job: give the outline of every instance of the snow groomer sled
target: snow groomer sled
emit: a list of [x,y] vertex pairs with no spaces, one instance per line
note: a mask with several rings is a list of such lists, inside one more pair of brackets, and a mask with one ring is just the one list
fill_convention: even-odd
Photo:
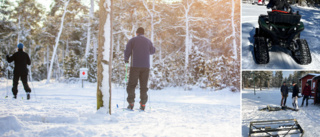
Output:
[[297,121],[296,119],[289,119],[285,120],[276,120],[264,121],[260,121],[250,122],[249,137],[288,137],[293,136],[302,137],[304,133],[303,129],[301,127]]
[[304,29],[304,25],[301,21],[301,16],[298,11],[294,13],[292,12],[288,12],[280,10],[273,10],[268,12],[268,15],[260,15],[258,20],[259,28],[256,28],[254,38],[254,56],[257,64],[266,64],[270,61],[269,52],[274,46],[289,50],[289,53],[297,63],[303,65],[310,64],[312,60],[308,44],[305,39],[300,39],[300,34]]

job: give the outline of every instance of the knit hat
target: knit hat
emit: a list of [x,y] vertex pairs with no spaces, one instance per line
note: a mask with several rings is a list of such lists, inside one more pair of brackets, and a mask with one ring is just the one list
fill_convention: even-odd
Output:
[[17,45],[18,49],[23,49],[24,45],[21,43],[20,43]]
[[292,84],[296,84],[296,82],[294,81],[292,81]]
[[140,34],[144,34],[144,29],[141,27],[139,27],[136,32],[136,33]]

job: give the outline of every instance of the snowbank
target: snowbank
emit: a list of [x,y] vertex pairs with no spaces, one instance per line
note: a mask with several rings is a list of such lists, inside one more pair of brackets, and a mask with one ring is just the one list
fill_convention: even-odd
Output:
[[[19,91],[17,100],[12,99],[11,91],[9,91],[9,98],[5,99],[6,89],[11,89],[2,78],[0,85],[0,113],[1,123],[0,136],[74,136],[78,137],[95,136],[115,136],[119,137],[130,136],[176,136],[181,136],[185,137],[192,136],[221,136],[232,137],[240,135],[240,92],[234,93],[227,89],[216,91],[204,90],[199,88],[195,88],[191,91],[184,91],[183,88],[168,88],[161,90],[151,90],[148,92],[149,96],[149,100],[146,107],[146,112],[132,111],[124,111],[122,108],[127,106],[125,88],[121,87],[113,89],[112,98],[112,115],[107,115],[106,109],[96,110],[96,84],[85,83],[83,88],[81,88],[81,83],[68,84],[52,82],[51,84],[45,84],[45,81],[37,82],[33,83],[34,87],[31,94],[31,100],[25,100],[26,95],[21,84],[18,86]],[[136,91],[136,97],[135,110],[139,105],[139,88]]]

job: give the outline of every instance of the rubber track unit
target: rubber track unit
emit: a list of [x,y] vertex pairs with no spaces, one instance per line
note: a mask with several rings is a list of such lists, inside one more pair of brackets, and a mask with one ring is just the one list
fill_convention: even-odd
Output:
[[293,52],[293,57],[298,64],[305,65],[310,64],[312,60],[309,47],[307,41],[304,39],[297,39],[296,43],[299,47],[299,49],[295,52]]
[[254,48],[254,53],[255,59],[257,64],[267,64],[269,61],[269,54],[267,45],[265,41],[264,37],[255,37]]

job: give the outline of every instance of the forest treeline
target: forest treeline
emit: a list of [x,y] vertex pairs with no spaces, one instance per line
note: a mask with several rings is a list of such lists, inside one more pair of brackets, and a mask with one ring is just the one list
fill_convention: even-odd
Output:
[[280,88],[284,81],[285,83],[286,81],[287,85],[291,85],[293,81],[296,82],[297,82],[298,86],[301,87],[301,83],[299,80],[299,79],[307,74],[311,73],[320,74],[320,71],[295,71],[287,77],[283,76],[283,72],[281,71],[274,71],[276,72],[270,71],[243,71],[242,74],[242,88],[254,88],[254,85],[261,90],[263,89],[261,88],[271,88],[275,87],[276,88]]
[[[239,91],[240,85],[240,2],[231,0],[223,1],[191,0],[184,0],[173,2],[169,2],[161,0],[118,0],[113,3],[113,64],[112,82],[117,85],[124,85],[125,68],[123,52],[129,39],[135,36],[135,32],[138,27],[145,27],[147,37],[152,40],[156,50],[150,75],[150,89],[160,89],[171,86],[180,86],[188,88],[192,86],[198,86],[204,88],[220,89],[230,87],[235,91]],[[89,68],[89,82],[96,82],[97,70],[96,66],[99,22],[98,0],[91,0],[91,5],[84,4],[79,0],[53,0],[49,10],[45,8],[35,0],[19,0],[15,2],[8,0],[4,0],[0,13],[0,46],[1,55],[0,62],[0,77],[11,77],[13,64],[8,64],[5,60],[5,55],[12,54],[16,51],[16,45],[20,42],[26,45],[24,49],[30,56],[32,63],[29,69],[32,80],[43,80],[49,78],[53,78],[59,81],[71,80],[79,78],[79,69],[83,67]],[[52,76],[48,76],[52,64]],[[56,41],[61,28],[62,33]],[[55,45],[58,45],[55,53],[54,51]]]

